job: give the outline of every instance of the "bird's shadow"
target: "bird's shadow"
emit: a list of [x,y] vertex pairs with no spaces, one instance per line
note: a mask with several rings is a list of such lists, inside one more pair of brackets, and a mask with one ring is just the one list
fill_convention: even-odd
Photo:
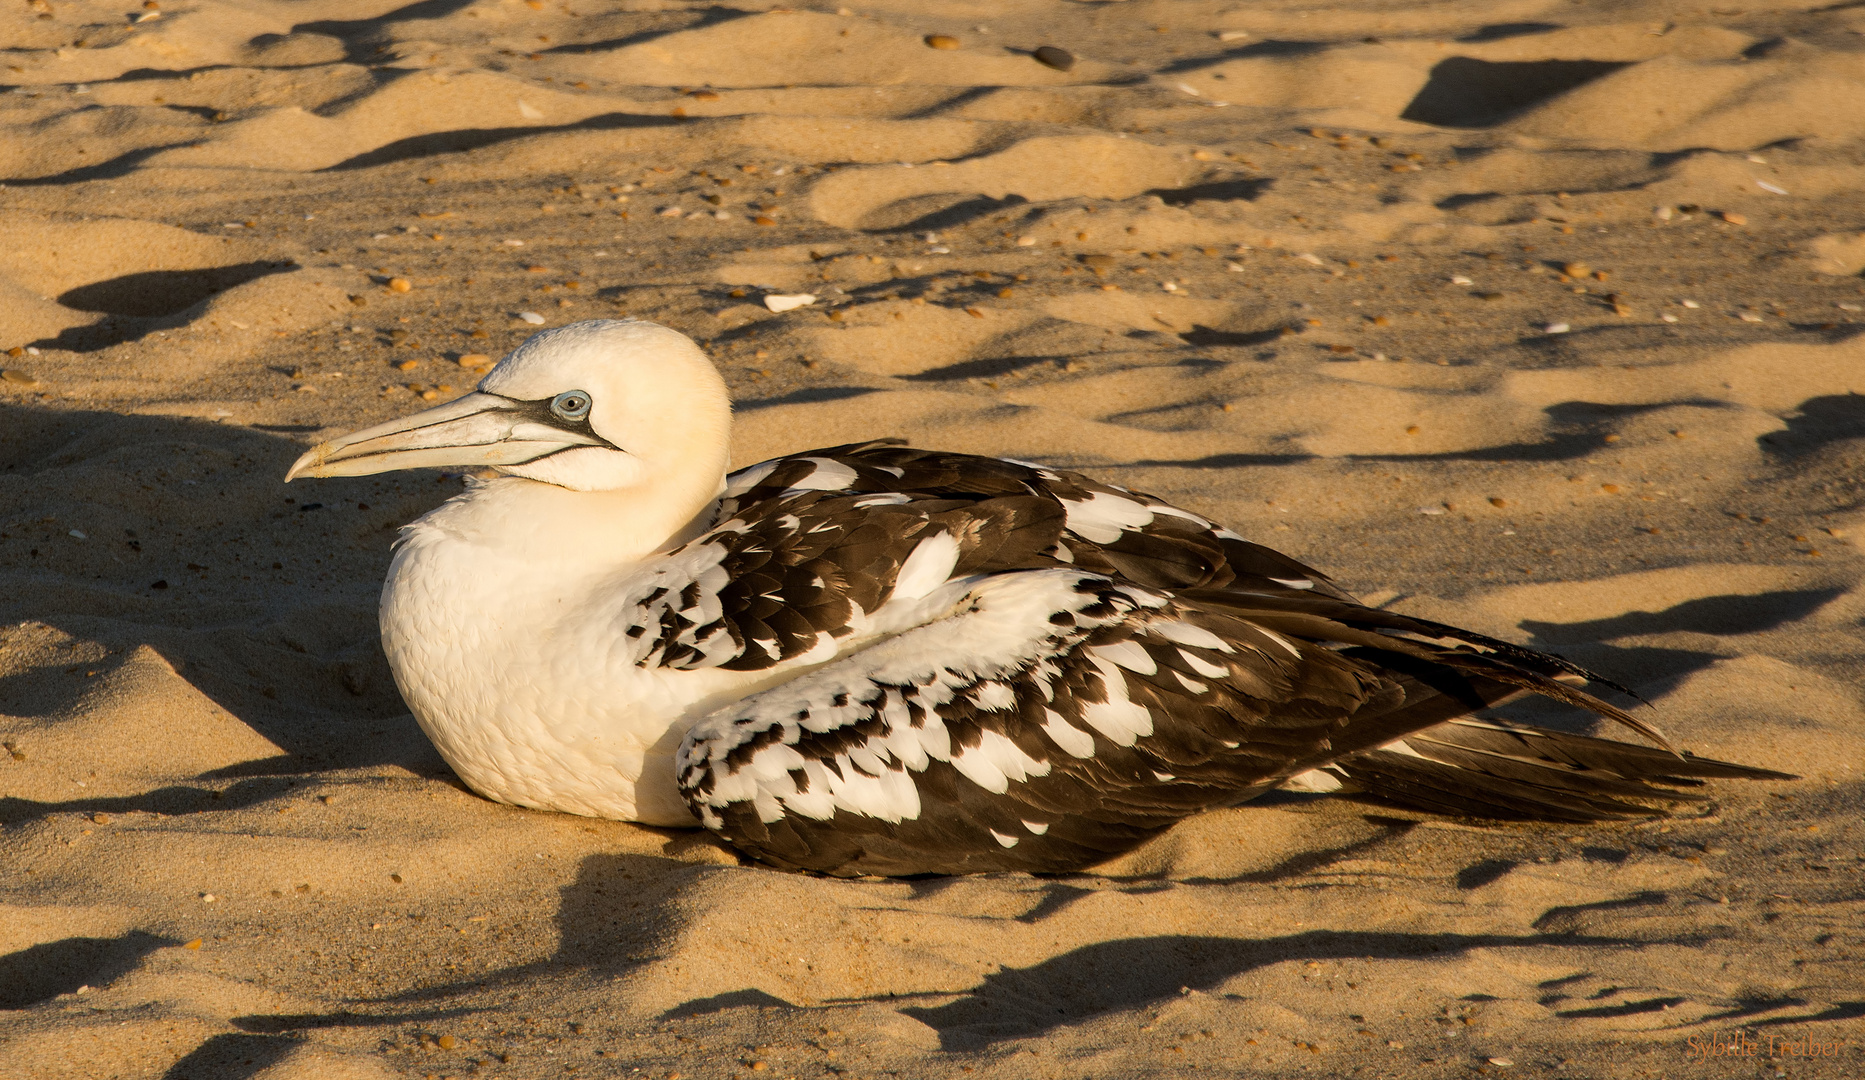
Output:
[[[1007,1039],[1030,1037],[1104,1013],[1171,999],[1192,990],[1205,991],[1258,968],[1285,962],[1374,957],[1384,959],[1441,958],[1481,949],[1550,946],[1593,948],[1640,945],[1641,941],[1558,929],[1522,934],[1484,934],[1314,931],[1257,938],[1198,935],[1135,936],[1089,944],[1025,967],[1003,967],[967,991],[924,995],[935,1003],[907,1005],[899,1011],[935,1029],[943,1050],[979,1049]],[[416,1023],[470,1012],[537,978],[573,976],[603,985],[665,960],[665,946],[692,930],[694,896],[710,890],[709,875],[778,872],[699,865],[665,857],[602,854],[584,857],[575,880],[563,888],[556,921],[560,944],[552,956],[464,979],[363,1001],[323,1014],[250,1014],[230,1021],[241,1031],[288,1037],[328,1027],[372,1027]],[[659,1020],[674,1020],[738,1009],[831,1010],[866,1004],[900,1005],[915,999],[888,994],[872,998],[830,998],[806,1005],[787,1000],[769,987],[749,986],[694,997],[661,1011]],[[1028,926],[1054,916],[1095,891],[1070,880],[1044,881],[1037,904],[1008,920]],[[932,878],[910,884],[907,903],[943,892],[959,879]]]
[[985,977],[978,986],[944,1003],[898,1010],[936,1030],[943,1050],[978,1050],[1009,1039],[1032,1037],[1109,1012],[1138,1008],[1196,991],[1211,992],[1228,980],[1263,967],[1287,962],[1356,959],[1438,959],[1479,950],[1549,946],[1596,948],[1634,945],[1632,939],[1578,934],[1474,934],[1390,932],[1310,931],[1266,938],[1240,938],[1183,934],[1129,937],[1087,945],[1024,968],[1007,967]]

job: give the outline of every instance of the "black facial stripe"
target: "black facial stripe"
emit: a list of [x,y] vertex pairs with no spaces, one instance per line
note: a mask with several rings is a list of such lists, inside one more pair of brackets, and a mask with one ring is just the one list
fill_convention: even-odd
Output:
[[547,450],[533,457],[519,461],[504,463],[508,465],[528,465],[571,450],[589,448],[585,446],[563,446]]
[[587,416],[580,420],[567,420],[557,415],[551,408],[554,397],[532,400],[508,399],[515,402],[514,412],[524,420],[548,426],[594,440],[596,445],[618,450],[622,449],[594,432]]

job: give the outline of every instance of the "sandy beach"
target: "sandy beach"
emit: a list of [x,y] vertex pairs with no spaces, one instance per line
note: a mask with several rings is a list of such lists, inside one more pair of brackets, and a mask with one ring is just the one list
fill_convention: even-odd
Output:
[[[1132,1077],[1859,1077],[1865,1069],[1865,193],[1865,6],[1768,0],[1715,10],[1653,0],[803,3],[558,0],[14,0],[0,51],[0,1076],[11,1080],[497,1078],[1092,1080]],[[308,444],[467,392],[487,366],[541,327],[626,314],[680,329],[715,357],[737,400],[736,462],[873,437],[1051,463],[1171,499],[1320,568],[1367,602],[1557,652],[1635,688],[1677,746],[1802,778],[1714,785],[1672,819],[1579,826],[1450,820],[1374,802],[1284,794],[1191,820],[1131,855],[1079,875],[835,881],[750,867],[707,834],[509,808],[465,790],[400,701],[377,640],[376,600],[397,528],[463,489],[438,471],[281,484]],[[1499,716],[1592,731],[1577,711],[1526,702]]]

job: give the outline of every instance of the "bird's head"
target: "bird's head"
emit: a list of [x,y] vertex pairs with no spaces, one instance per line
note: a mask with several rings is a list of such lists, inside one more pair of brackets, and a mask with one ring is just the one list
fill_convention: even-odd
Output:
[[423,467],[490,467],[502,473],[577,491],[619,491],[673,475],[688,480],[723,474],[729,452],[729,400],[724,383],[707,357],[685,335],[653,323],[635,320],[593,320],[537,333],[500,361],[471,393],[449,403],[320,443],[295,461],[284,479],[362,475]]

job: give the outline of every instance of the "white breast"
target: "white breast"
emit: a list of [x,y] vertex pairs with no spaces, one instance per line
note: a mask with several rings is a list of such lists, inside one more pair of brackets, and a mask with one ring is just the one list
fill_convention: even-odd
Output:
[[389,570],[380,608],[382,642],[404,700],[445,759],[469,786],[490,798],[531,807],[666,825],[696,825],[675,785],[672,757],[692,720],[771,681],[774,674],[636,667],[627,633],[633,597],[647,590],[653,560],[592,563],[540,552],[534,558],[455,527],[465,508],[451,505],[411,527]]
[[[408,528],[389,570],[380,610],[382,641],[401,693],[420,725],[461,780],[489,798],[524,806],[664,825],[697,825],[677,786],[674,756],[692,723],[745,697],[788,681],[876,641],[940,617],[962,598],[972,579],[951,580],[958,545],[944,533],[920,542],[901,568],[900,587],[874,613],[853,609],[845,626],[819,635],[818,645],[758,671],[661,663],[670,645],[683,644],[704,660],[729,656],[736,644],[718,623],[720,591],[730,582],[718,543],[684,534],[649,545],[628,538],[629,504],[609,496],[569,492],[524,481],[497,481],[456,498]],[[676,632],[661,625],[670,602],[684,621]]]

